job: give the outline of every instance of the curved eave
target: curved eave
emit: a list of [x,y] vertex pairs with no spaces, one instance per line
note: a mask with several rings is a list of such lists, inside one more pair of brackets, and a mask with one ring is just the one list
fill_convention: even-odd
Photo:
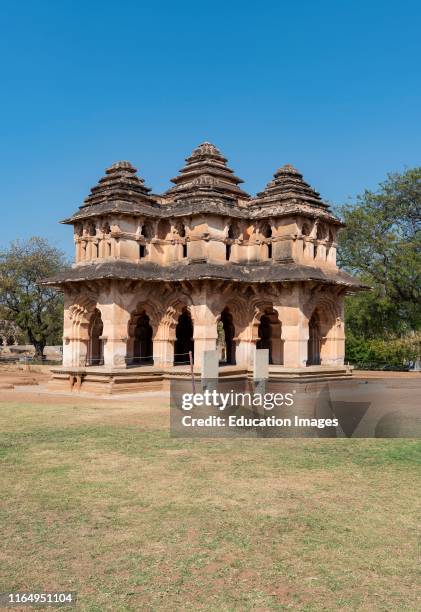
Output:
[[73,224],[81,220],[107,215],[140,216],[155,218],[194,216],[205,214],[209,215],[213,214],[235,218],[252,220],[291,216],[304,216],[310,218],[320,218],[339,226],[344,226],[342,222],[329,212],[323,209],[319,209],[294,202],[278,204],[274,203],[270,206],[264,207],[251,206],[252,201],[241,207],[236,204],[221,198],[213,197],[196,197],[189,200],[183,200],[166,204],[157,204],[136,203],[119,200],[88,206],[78,211],[68,218],[61,220],[61,224]]
[[56,276],[41,282],[45,285],[60,287],[74,283],[80,283],[98,280],[126,280],[154,282],[172,282],[202,280],[214,280],[244,283],[301,282],[315,281],[330,284],[343,286],[349,292],[354,292],[370,288],[363,284],[359,280],[340,270],[327,270],[291,263],[226,264],[221,265],[204,262],[194,262],[178,263],[168,266],[162,266],[149,262],[136,263],[123,260],[114,260],[104,262],[79,265]]

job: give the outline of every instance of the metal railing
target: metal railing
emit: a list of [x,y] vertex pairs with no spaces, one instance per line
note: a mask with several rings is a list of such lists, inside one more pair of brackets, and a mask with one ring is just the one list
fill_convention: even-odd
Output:
[[86,359],[85,364],[87,366],[100,366],[104,365],[104,361],[103,357],[97,357],[99,358],[91,357]]
[[[157,359],[156,355],[151,355],[147,356],[136,357],[130,356],[125,358],[125,361],[128,366],[133,365],[131,366],[153,365]],[[189,351],[185,353],[175,353],[172,359],[167,361],[159,360],[160,364],[164,364],[169,366],[176,365],[190,365]],[[183,357],[184,359],[180,359],[175,360],[176,357]]]

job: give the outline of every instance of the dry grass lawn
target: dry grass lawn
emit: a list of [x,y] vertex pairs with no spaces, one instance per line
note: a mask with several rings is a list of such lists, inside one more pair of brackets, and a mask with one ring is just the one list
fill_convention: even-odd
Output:
[[141,402],[33,398],[4,391],[0,405],[1,435],[1,590],[75,590],[78,594],[78,611],[184,610],[300,610],[304,611],[339,610],[419,610],[419,543],[421,442],[410,440],[198,440],[170,439],[168,431],[168,410],[163,396],[152,396]]

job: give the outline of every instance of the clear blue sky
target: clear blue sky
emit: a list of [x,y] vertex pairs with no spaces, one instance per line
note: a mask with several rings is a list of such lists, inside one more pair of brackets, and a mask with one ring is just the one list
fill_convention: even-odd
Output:
[[237,174],[247,181],[243,187],[252,193],[262,189],[277,167],[287,162],[295,164],[326,199],[339,204],[366,188],[375,188],[388,172],[420,164],[421,140],[421,88],[420,84],[421,8],[419,1],[266,1],[160,2],[89,0],[2,2],[0,30],[1,94],[0,196],[2,217],[1,245],[15,238],[41,234],[72,253],[71,229],[56,222],[74,212],[108,165],[119,159],[129,159],[155,191],[165,190],[193,148],[205,139],[219,146]]

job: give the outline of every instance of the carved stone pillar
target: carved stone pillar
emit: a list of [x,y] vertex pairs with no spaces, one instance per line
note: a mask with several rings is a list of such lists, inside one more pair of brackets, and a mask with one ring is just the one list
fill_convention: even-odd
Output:
[[129,311],[123,306],[118,303],[110,302],[98,304],[103,322],[103,333],[102,337],[104,344],[104,366],[122,368],[126,367],[127,338],[128,334],[128,324],[130,317]]
[[63,340],[63,366],[70,366],[77,365],[73,361],[73,345],[74,341],[73,336],[73,322],[70,311],[70,305],[65,302],[64,309],[64,317]]
[[217,332],[217,318],[207,303],[203,303],[199,304],[191,305],[191,312],[194,328],[193,339],[194,337],[194,359],[195,367],[201,367],[203,354],[204,351],[212,350],[216,350]]
[[292,368],[306,367],[307,362],[308,340],[309,336],[307,319],[304,314],[302,308],[302,298],[299,286],[294,286],[289,292],[283,295],[283,303],[278,305],[274,304],[274,308],[277,312],[282,325],[283,355],[283,366]]
[[88,354],[88,350],[89,342],[87,325],[83,335],[79,335],[79,337],[75,337],[71,339],[72,345],[72,364],[78,367],[82,367],[86,366]]
[[153,338],[153,352],[154,366],[162,368],[173,367],[174,357],[175,331],[175,327],[170,325],[166,320],[161,321]]
[[326,260],[326,245],[324,241],[320,241],[318,245],[317,250],[317,255],[316,259],[323,264]]
[[329,265],[336,267],[336,245],[332,244],[331,244],[327,247],[327,251],[326,260]]
[[246,367],[251,367],[253,363],[256,346],[257,338],[254,337],[253,330],[253,326],[251,322],[238,336],[238,342],[236,352],[236,364]]
[[86,365],[89,341],[89,327],[90,319],[95,308],[95,302],[84,299],[84,296],[73,296],[65,296],[64,311],[63,352],[63,366],[70,367],[83,367]]
[[344,364],[345,350],[344,310],[343,297],[340,296],[336,298],[337,314],[335,321],[331,321],[329,325],[323,330],[323,336],[321,342],[321,349],[320,353],[321,359],[321,365],[333,365],[340,366]]

